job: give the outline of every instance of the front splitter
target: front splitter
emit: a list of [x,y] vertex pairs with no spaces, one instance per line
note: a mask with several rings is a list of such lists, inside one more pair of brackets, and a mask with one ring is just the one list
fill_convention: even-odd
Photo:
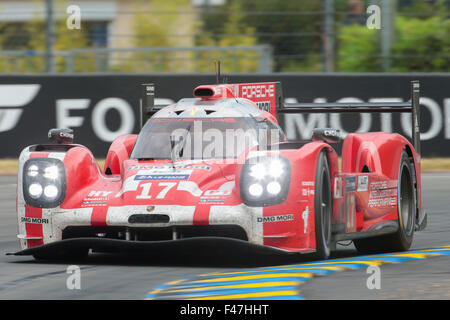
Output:
[[185,254],[190,252],[199,254],[199,252],[215,254],[219,253],[223,254],[242,255],[253,254],[251,255],[284,256],[291,256],[299,254],[267,246],[254,244],[246,241],[231,238],[211,237],[198,237],[175,240],[159,241],[132,241],[102,238],[81,238],[67,239],[26,249],[13,253],[7,254],[19,256],[41,254],[55,254],[73,249],[91,249],[95,252],[120,253],[137,253],[168,252],[175,254],[178,252]]

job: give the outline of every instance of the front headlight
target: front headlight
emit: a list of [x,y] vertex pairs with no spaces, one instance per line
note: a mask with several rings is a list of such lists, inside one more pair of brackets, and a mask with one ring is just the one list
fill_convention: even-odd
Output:
[[26,161],[23,168],[23,174],[22,183],[24,198],[26,203],[31,206],[41,208],[51,208],[59,206],[65,200],[66,184],[66,178],[65,167],[62,161],[58,159],[48,158],[34,158]]
[[275,205],[283,202],[287,197],[289,191],[290,179],[290,172],[291,170],[289,160],[283,157],[266,157],[252,158],[248,159],[242,168],[240,183],[241,197],[244,203],[250,206],[266,206]]

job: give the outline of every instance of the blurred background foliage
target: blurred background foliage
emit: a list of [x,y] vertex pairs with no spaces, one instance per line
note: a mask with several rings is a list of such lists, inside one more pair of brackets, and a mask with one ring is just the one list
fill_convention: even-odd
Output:
[[[275,72],[323,72],[324,68],[326,32],[324,24],[324,8],[326,0],[225,0],[223,5],[193,7],[191,0],[129,0],[131,10],[119,14],[129,16],[132,26],[130,33],[110,36],[126,38],[129,48],[189,48],[202,46],[223,48],[245,46],[270,45],[272,52],[271,70]],[[392,0],[395,5],[393,16],[392,41],[388,69],[383,64],[380,30],[369,30],[365,23],[368,16],[365,9],[372,4],[381,5],[381,0],[333,0],[333,23],[331,35],[334,42],[333,61],[335,72],[450,72],[450,0]],[[139,52],[116,52],[110,44],[99,45],[93,41],[95,35],[87,22],[80,30],[67,30],[65,19],[60,19],[55,22],[54,44],[56,72],[212,72],[211,61],[222,60],[226,72],[258,72],[258,51],[235,49],[231,50]],[[33,73],[45,72],[45,48],[46,36],[45,19],[36,17],[24,23],[0,22],[0,72]],[[70,57],[66,54],[72,50],[110,48],[111,53],[75,52]],[[55,0],[57,12],[65,12],[66,1]],[[12,55],[7,51],[16,51]]]

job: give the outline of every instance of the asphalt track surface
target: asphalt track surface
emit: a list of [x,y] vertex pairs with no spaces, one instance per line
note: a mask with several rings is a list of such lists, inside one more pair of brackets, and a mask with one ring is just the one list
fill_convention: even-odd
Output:
[[[262,265],[278,265],[298,262],[273,259],[261,261],[254,257],[235,256],[231,253],[224,254],[205,252],[188,253],[152,252],[146,256],[91,254],[87,260],[67,263],[39,262],[28,256],[6,256],[6,252],[14,252],[20,250],[16,236],[17,229],[15,211],[15,200],[16,180],[15,176],[0,176],[0,299],[143,299],[151,290],[171,281],[195,277],[201,274],[217,272],[242,271]],[[338,272],[321,277],[314,277],[301,286],[301,295],[307,299],[450,299],[450,255],[408,261],[396,264],[385,264],[381,266],[381,289],[369,290],[366,285],[368,275],[365,268],[350,271]],[[415,234],[412,250],[435,248],[441,246],[450,245],[450,173],[423,173],[423,194],[424,206],[429,214],[427,229]],[[74,264],[81,268],[81,289],[69,290],[66,284],[68,278],[67,267]],[[338,246],[339,251],[333,253],[334,258],[354,258],[359,255],[351,244],[347,247]]]

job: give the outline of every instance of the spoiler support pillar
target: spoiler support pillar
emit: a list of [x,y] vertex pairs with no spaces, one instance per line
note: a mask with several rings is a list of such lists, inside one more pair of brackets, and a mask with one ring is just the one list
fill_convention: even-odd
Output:
[[145,84],[142,84],[141,87],[140,112],[140,128],[142,129],[143,126],[150,116],[151,113],[154,107],[155,87],[153,83],[149,83]]
[[420,87],[420,82],[416,80],[411,82],[411,93],[412,115],[412,139],[413,145],[417,154],[421,154],[420,143]]

